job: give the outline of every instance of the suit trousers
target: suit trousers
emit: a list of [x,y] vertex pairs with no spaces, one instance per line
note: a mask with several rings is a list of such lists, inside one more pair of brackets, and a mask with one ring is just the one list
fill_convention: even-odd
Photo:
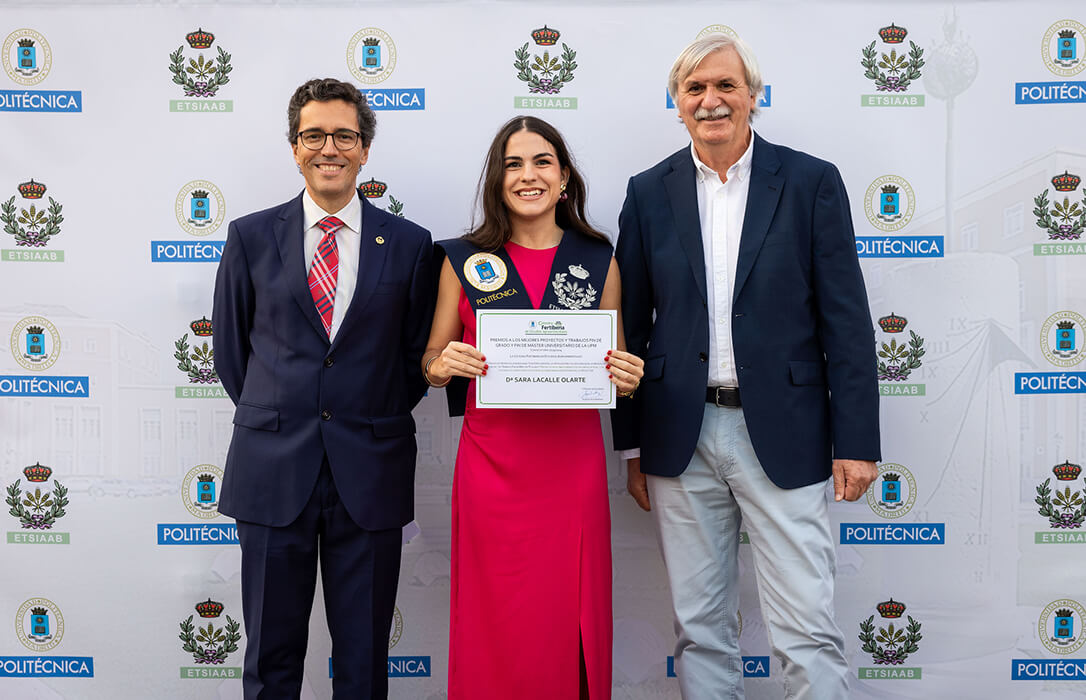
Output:
[[678,638],[675,652],[676,668],[683,700],[743,699],[743,677],[738,625],[738,554],[741,526],[749,535],[762,614],[767,626],[771,648],[781,662],[785,697],[790,700],[843,700],[848,697],[843,638],[834,617],[835,550],[828,517],[826,481],[795,489],[780,489],[769,480],[754,453],[742,409],[706,405],[698,446],[689,465],[677,478],[647,476],[647,484],[671,591]]
[[319,559],[328,625],[332,642],[333,696],[336,700],[385,700],[388,692],[387,667],[388,643],[394,612],[403,536],[400,528],[375,531],[363,530],[351,518],[340,501],[326,458],[313,493],[297,520],[282,528],[238,521],[237,526],[242,552],[242,600],[247,639],[244,659],[243,688],[245,700],[297,700],[300,696],[311,611]]

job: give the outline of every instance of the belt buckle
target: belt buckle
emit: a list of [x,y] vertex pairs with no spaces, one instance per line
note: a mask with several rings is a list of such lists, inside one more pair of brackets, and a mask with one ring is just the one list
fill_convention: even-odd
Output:
[[727,407],[726,404],[721,403],[721,391],[726,387],[719,386],[715,388],[715,392],[714,403],[716,407]]

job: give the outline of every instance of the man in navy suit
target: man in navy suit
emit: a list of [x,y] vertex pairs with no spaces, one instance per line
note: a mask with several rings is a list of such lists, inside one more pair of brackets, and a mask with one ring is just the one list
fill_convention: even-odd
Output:
[[387,697],[387,652],[401,556],[401,528],[413,518],[413,481],[416,456],[415,427],[411,411],[426,390],[419,367],[430,327],[433,299],[431,234],[414,224],[373,207],[354,188],[374,135],[376,118],[355,86],[333,79],[311,80],[297,89],[288,105],[288,138],[306,189],[291,201],[232,221],[216,279],[213,320],[215,362],[219,377],[237,408],[218,510],[236,519],[242,554],[242,599],[247,638],[243,684],[246,700],[295,699],[300,695],[311,608],[319,559],[332,648],[334,696],[349,700]]
[[755,58],[740,40],[713,34],[688,45],[672,67],[668,87],[693,143],[631,179],[622,211],[616,255],[623,279],[622,311],[629,351],[645,358],[645,375],[633,401],[622,402],[613,414],[615,445],[628,459],[628,489],[642,508],[653,511],[671,588],[677,628],[676,669],[684,699],[744,697],[737,617],[738,544],[741,525],[749,534],[762,609],[773,650],[782,662],[785,697],[826,700],[848,698],[842,635],[834,619],[834,543],[827,512],[826,481],[832,476],[836,499],[857,500],[875,478],[879,447],[878,400],[873,333],[844,184],[834,165],[761,139],[749,126],[763,85]]

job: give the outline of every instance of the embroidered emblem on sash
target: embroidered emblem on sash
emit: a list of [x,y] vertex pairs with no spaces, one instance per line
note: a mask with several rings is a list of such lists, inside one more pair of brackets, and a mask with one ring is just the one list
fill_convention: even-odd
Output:
[[[597,297],[597,291],[591,283],[587,283],[586,288],[582,288],[578,281],[567,281],[567,273],[556,273],[551,285],[560,305],[566,309],[577,310],[592,307]],[[568,266],[569,274],[578,280],[585,280],[590,276],[588,270],[579,264]]]
[[477,253],[472,255],[465,261],[463,270],[465,279],[475,288],[481,291],[488,292],[501,288],[508,279],[508,272],[505,264],[498,256],[488,253]]

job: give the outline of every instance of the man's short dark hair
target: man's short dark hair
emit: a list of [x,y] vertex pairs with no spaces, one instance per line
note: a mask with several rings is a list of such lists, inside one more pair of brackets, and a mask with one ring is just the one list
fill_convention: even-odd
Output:
[[312,101],[324,102],[332,100],[342,100],[357,107],[358,127],[363,148],[369,147],[375,134],[376,120],[374,113],[368,106],[365,96],[354,85],[333,78],[311,79],[297,88],[290,100],[288,107],[288,139],[292,144],[297,142],[301,108]]

